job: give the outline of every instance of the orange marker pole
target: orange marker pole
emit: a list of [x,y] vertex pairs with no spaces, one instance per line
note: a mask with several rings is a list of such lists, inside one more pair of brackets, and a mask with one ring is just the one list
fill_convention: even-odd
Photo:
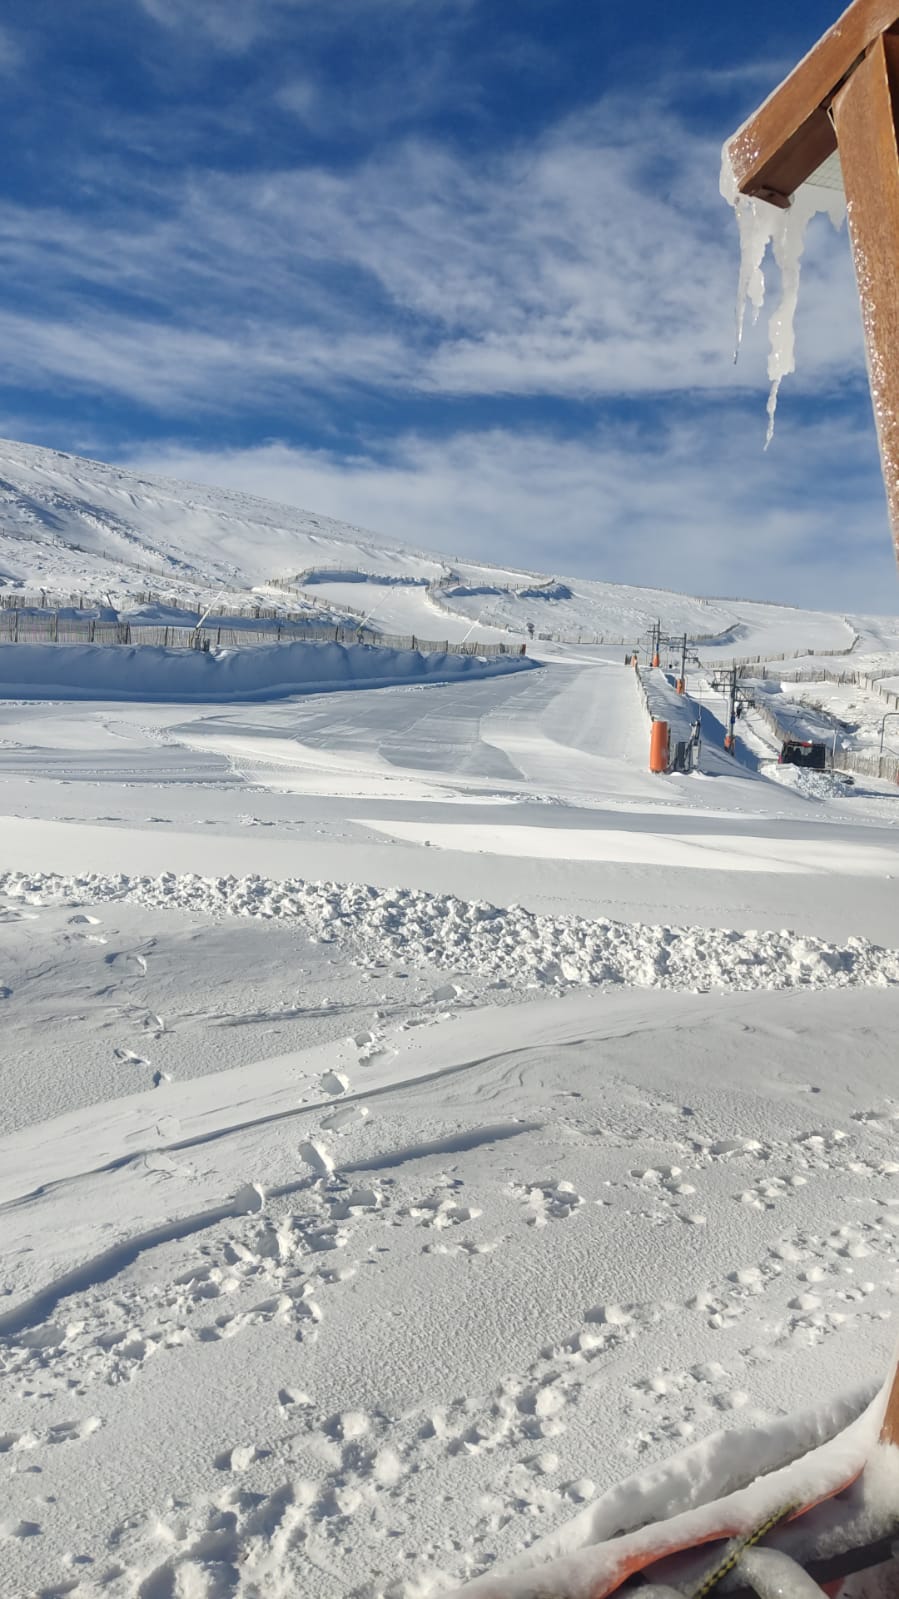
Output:
[[651,730],[650,757],[650,771],[656,773],[667,773],[669,762],[669,724],[665,721],[654,721]]

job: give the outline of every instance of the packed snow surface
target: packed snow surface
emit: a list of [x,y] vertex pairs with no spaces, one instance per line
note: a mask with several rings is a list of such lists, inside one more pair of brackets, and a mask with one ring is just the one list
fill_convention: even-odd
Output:
[[[899,677],[897,622],[642,590],[442,559],[288,508],[13,445],[4,448],[0,557],[8,588],[72,593],[115,615],[138,603],[175,618],[226,589],[233,603],[350,604],[426,637],[528,638],[542,669],[494,671],[458,658],[325,647],[243,649],[216,656],[0,646],[0,1386],[0,1593],[81,1599],[430,1599],[462,1589],[533,1596],[574,1599],[649,1519],[708,1525],[724,1499],[742,1527],[787,1486],[824,1487],[871,1457],[879,1387],[891,1361],[899,1283],[897,788],[873,781],[790,787],[770,780],[776,750],[760,719],[739,722],[736,760],[726,754],[717,662],[766,653],[833,670],[858,654]],[[661,614],[671,629],[708,635],[688,668],[689,712],[655,676],[659,704],[703,721],[700,770],[689,778],[648,773],[649,713],[619,646]],[[877,1519],[876,1471],[845,1502],[860,1529]]]

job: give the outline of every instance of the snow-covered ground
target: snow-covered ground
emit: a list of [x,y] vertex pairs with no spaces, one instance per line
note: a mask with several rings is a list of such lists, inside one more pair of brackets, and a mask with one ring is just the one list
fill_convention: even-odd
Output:
[[[161,701],[122,666],[115,700],[67,675],[64,696],[0,702],[0,1123],[1,1593],[171,1599],[428,1599],[492,1570],[576,1552],[620,1525],[620,1499],[594,1500],[635,1472],[657,1514],[687,1482],[694,1506],[728,1484],[735,1458],[714,1434],[765,1425],[743,1462],[783,1454],[785,1415],[880,1381],[895,1343],[899,1217],[895,1051],[899,1004],[899,791],[883,783],[810,793],[769,780],[770,744],[748,726],[735,762],[722,752],[722,701],[697,669],[687,685],[703,700],[702,770],[689,778],[648,773],[648,715],[619,649],[547,646],[540,669],[272,698],[204,701],[195,686]],[[234,583],[303,568],[289,514],[254,501],[252,528],[277,528],[254,573],[243,564],[250,510],[198,489],[191,518],[175,518],[194,491],[130,486],[112,470],[57,457],[57,514],[70,517],[74,481],[128,518],[168,520],[198,590],[221,578],[224,543],[200,515],[234,515]],[[718,601],[741,634],[713,652],[847,647],[843,619]],[[27,552],[7,524],[2,559],[24,579],[36,559],[105,583],[115,541],[106,529],[92,558],[52,544],[37,510],[42,543]],[[361,534],[343,565],[407,576],[419,561]],[[53,476],[44,454],[12,446],[16,463],[44,493]],[[654,1468],[693,1443],[704,1447],[669,1477]],[[369,588],[430,603],[421,587]],[[890,619],[879,619],[877,648],[889,655]]]

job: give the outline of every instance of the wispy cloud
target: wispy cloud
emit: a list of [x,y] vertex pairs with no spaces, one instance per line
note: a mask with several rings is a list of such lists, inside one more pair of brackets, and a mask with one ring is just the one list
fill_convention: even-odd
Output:
[[[711,391],[763,383],[763,343],[756,338],[736,373],[730,360],[736,247],[714,185],[715,151],[661,106],[653,112],[651,137],[633,110],[608,100],[522,148],[494,159],[468,158],[420,140],[409,140],[341,172],[310,166],[235,174],[189,173],[178,183],[146,177],[121,190],[116,165],[84,175],[94,188],[90,213],[7,206],[1,260],[13,331],[22,332],[35,385],[65,373],[85,387],[109,385],[143,403],[177,404],[183,394],[201,401],[204,371],[216,409],[227,403],[222,371],[243,371],[242,406],[272,381],[329,392],[378,382],[387,391],[434,396],[554,396],[579,399]],[[846,242],[811,239],[798,330],[800,373],[793,387],[839,382],[863,369],[859,320]],[[74,337],[49,332],[66,324],[84,334],[85,359],[69,359]],[[173,352],[171,387],[165,386],[165,349]]]
[[90,390],[124,398],[164,414],[220,416],[280,401],[285,407],[297,404],[296,392],[336,391],[340,384],[380,382],[385,368],[400,369],[403,347],[387,333],[352,333],[341,338],[245,322],[242,327],[214,333],[97,311],[76,323],[0,312],[0,338],[7,353],[6,379],[27,390],[39,372],[42,386],[49,380],[74,392]]
[[433,21],[435,13],[450,14],[469,11],[478,0],[339,0],[338,4],[322,5],[320,0],[137,0],[138,7],[159,26],[183,36],[202,37],[225,53],[243,53],[261,38],[276,37],[299,26],[320,33],[337,34],[352,26],[354,19],[375,15],[394,28],[414,12],[427,12]]

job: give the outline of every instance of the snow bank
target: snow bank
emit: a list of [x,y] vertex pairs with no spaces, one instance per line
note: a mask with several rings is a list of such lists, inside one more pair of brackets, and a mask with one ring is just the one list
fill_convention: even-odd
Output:
[[263,878],[258,876],[209,878],[193,874],[159,876],[26,874],[15,872],[0,875],[0,893],[32,903],[94,904],[114,901],[217,915],[297,920],[314,939],[340,945],[362,964],[400,958],[405,964],[473,974],[504,989],[564,991],[576,985],[614,985],[695,991],[885,986],[899,983],[899,953],[854,937],[839,945],[786,931],[766,932],[658,926],[570,916],[540,916],[515,905],[506,908],[415,890]]
[[0,649],[0,697],[32,698],[211,702],[277,698],[291,695],[487,677],[537,666],[535,661],[516,656],[485,659],[473,656],[387,649],[370,646],[300,642],[241,650],[204,651],[120,646],[11,645]]

